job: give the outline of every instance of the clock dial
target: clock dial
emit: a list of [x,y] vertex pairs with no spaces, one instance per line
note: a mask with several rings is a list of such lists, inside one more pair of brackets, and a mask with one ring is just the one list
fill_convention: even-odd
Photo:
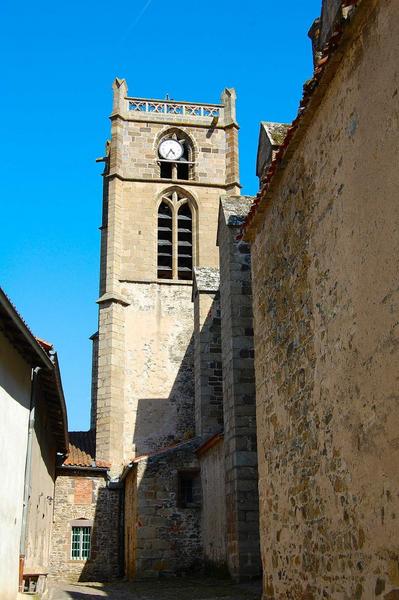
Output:
[[183,153],[183,148],[180,142],[176,140],[172,139],[163,140],[159,146],[159,153],[161,157],[167,160],[178,160],[182,157]]

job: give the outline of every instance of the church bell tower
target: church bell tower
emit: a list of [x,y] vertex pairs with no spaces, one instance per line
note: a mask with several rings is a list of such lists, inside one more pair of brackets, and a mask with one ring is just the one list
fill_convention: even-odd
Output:
[[101,231],[101,255],[98,335],[93,336],[92,428],[96,428],[96,456],[110,462],[114,474],[119,473],[123,464],[138,456],[189,438],[194,433],[193,306],[191,301],[193,268],[197,266],[218,267],[216,233],[220,195],[239,195],[238,150],[238,127],[235,114],[235,90],[223,90],[220,105],[129,97],[126,80],[116,79],[113,84],[114,98],[111,119],[111,140],[107,144],[104,173],[103,216]]

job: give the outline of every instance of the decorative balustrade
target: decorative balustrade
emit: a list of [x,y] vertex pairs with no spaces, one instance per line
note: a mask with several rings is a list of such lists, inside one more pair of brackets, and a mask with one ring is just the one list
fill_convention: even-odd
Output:
[[163,101],[154,101],[137,98],[127,98],[128,102],[129,111],[175,115],[202,117],[219,117],[223,105],[209,105],[193,104],[182,102],[176,102],[167,100]]

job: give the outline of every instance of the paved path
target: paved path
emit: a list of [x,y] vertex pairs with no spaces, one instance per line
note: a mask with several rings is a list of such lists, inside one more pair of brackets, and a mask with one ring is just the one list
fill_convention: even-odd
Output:
[[111,584],[105,584],[91,583],[75,585],[58,583],[50,585],[49,600],[174,600],[259,600],[261,595],[259,583],[236,585],[228,581],[212,579],[173,578],[175,579],[164,579],[153,581],[129,582],[119,582]]

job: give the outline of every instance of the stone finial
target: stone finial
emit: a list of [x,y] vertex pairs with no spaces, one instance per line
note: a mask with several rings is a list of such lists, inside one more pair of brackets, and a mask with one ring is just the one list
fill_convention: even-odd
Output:
[[224,106],[224,115],[226,124],[231,122],[236,123],[236,92],[234,88],[225,88],[222,93],[221,98],[222,103]]
[[115,78],[112,86],[114,94],[113,101],[113,113],[122,113],[126,112],[127,107],[126,99],[128,92],[127,84],[125,79]]

